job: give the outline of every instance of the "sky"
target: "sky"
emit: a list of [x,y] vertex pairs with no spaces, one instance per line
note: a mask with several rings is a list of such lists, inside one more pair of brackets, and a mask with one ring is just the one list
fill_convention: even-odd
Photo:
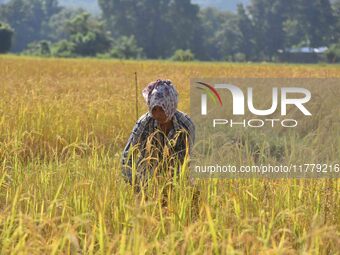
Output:
[[[202,7],[206,7],[210,6],[215,7],[220,10],[224,10],[235,11],[238,3],[242,3],[246,4],[250,2],[252,0],[192,0],[193,3],[196,3],[202,6]],[[59,0],[60,5],[65,6],[77,8],[77,7],[81,7],[90,12],[94,14],[99,14],[100,10],[97,3],[97,0]],[[0,4],[3,3],[10,1],[8,0],[0,0]]]
[[[242,3],[246,4],[250,2],[250,0],[192,0],[193,4],[194,3],[200,4],[203,7],[211,6],[223,10],[235,11],[238,3]],[[79,2],[82,6],[82,7],[89,11],[93,13],[99,13],[99,8],[97,4],[97,0],[59,0],[60,4],[62,5],[75,7],[79,6]]]

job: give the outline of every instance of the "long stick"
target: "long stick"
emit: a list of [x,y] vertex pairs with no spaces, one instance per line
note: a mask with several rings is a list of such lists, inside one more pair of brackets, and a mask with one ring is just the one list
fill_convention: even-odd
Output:
[[137,76],[137,72],[135,72],[135,91],[136,95],[135,93],[136,99],[136,119],[137,121],[139,117],[138,108],[138,87]]

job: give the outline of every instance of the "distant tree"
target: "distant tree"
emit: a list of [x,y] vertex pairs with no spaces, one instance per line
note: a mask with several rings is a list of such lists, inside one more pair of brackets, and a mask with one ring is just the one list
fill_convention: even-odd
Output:
[[286,45],[289,47],[296,46],[319,47],[328,45],[336,41],[336,18],[330,2],[330,0],[296,0],[294,1],[290,0],[288,7],[290,8],[287,14],[288,17],[284,25],[284,29],[286,33]]
[[170,31],[171,25],[168,20],[167,10],[169,7],[170,0],[159,1],[157,0],[143,0],[139,1],[135,0],[128,0],[124,1],[116,0],[98,0],[99,4],[102,10],[104,18],[114,38],[122,36],[129,36],[134,35],[138,44],[145,50],[147,57],[152,58],[164,57],[168,54],[170,54],[170,50],[173,40],[171,37]]
[[27,47],[23,52],[23,53],[28,55],[45,56],[49,56],[51,55],[50,42],[45,40],[40,41],[34,42],[29,43]]
[[238,40],[240,41],[239,48],[239,52],[244,54],[244,56],[245,60],[249,60],[252,59],[253,55],[254,55],[255,39],[254,27],[250,18],[246,12],[242,3],[237,6],[237,12],[238,30],[239,28],[241,38]]
[[220,30],[218,30],[215,36],[215,45],[218,47],[219,51],[219,59],[222,60],[228,60],[232,61],[234,57],[234,55],[240,52],[240,48],[242,36],[238,26],[238,19],[237,15],[232,13],[228,13],[228,14],[224,16],[224,20],[223,22]]
[[60,57],[72,57],[76,56],[75,51],[75,45],[74,43],[64,39],[64,40],[59,41],[56,43],[52,45],[52,50],[51,48],[52,54],[53,56]]
[[202,43],[201,45],[204,50],[204,55],[200,57],[205,60],[216,60],[221,59],[221,55],[220,49],[218,46],[217,36],[223,28],[223,25],[229,13],[225,13],[221,12],[214,8],[202,8],[199,13],[199,17],[200,21],[199,22],[201,25]]
[[286,10],[287,5],[286,1],[276,0],[252,0],[249,8],[252,19],[254,25],[255,33],[255,40],[257,57],[261,59],[261,58],[265,57],[272,61],[272,57],[275,56],[278,50],[284,48],[284,40],[285,36],[283,26],[286,16],[287,11]]
[[237,53],[246,48],[247,47],[242,48],[242,34],[239,27],[240,23],[238,22],[240,21],[237,14],[230,12],[221,12],[215,9],[211,8],[201,9],[199,17],[202,24],[202,29],[201,33],[203,38],[203,46],[207,55],[204,59],[211,60],[233,60],[233,56]]
[[136,34],[137,19],[136,18],[137,10],[139,6],[135,6],[135,0],[127,0],[123,1],[115,0],[110,1],[108,0],[98,0],[98,3],[102,11],[103,17],[105,19],[107,26],[111,31],[114,38],[121,35],[129,35]]
[[63,8],[61,11],[51,16],[47,23],[45,24],[44,28],[44,32],[45,38],[53,42],[59,41],[60,40],[67,39],[69,35],[68,24],[68,22],[77,16],[85,12],[83,9],[73,9]]
[[15,32],[14,36],[13,51],[18,52],[24,49],[29,43],[34,41],[38,41],[44,38],[43,29],[44,26],[52,15],[60,11],[57,0],[10,0],[9,2],[0,6],[0,17],[7,23],[11,25]]
[[50,17],[61,11],[62,8],[59,5],[59,4],[58,0],[41,0],[39,1],[41,4],[42,8],[44,17],[43,21],[46,22],[48,21]]
[[0,53],[5,53],[10,51],[12,45],[12,41],[13,31],[9,25],[4,23],[1,23],[0,21]]
[[297,47],[306,46],[307,39],[305,32],[303,28],[297,19],[291,18],[286,19],[283,24],[283,28],[285,35],[285,48]]
[[333,7],[335,17],[338,18],[339,18],[340,14],[340,0],[334,0],[333,4],[332,8]]
[[63,47],[68,53],[70,50],[70,54],[85,56],[94,56],[99,53],[107,52],[111,47],[112,40],[110,36],[104,28],[103,23],[98,20],[94,18],[88,13],[83,13],[78,15],[72,19],[67,22],[67,40],[69,43],[62,42],[58,50],[58,54],[64,54],[60,51]]
[[114,41],[113,46],[109,54],[111,56],[110,57],[122,59],[139,59],[144,57],[144,53],[142,48],[137,46],[137,42],[134,36],[133,35],[128,37],[127,36],[123,36],[118,38]]
[[202,48],[202,42],[204,38],[202,37],[201,32],[202,29],[198,14],[199,14],[199,6],[191,3],[191,0],[171,0],[168,10],[168,17],[171,28],[169,36],[173,40],[173,44],[172,51],[178,49],[191,49],[192,51],[197,57],[201,57],[203,55]]
[[297,12],[295,15],[304,32],[304,36],[306,39],[306,46],[314,47],[318,47],[327,45],[331,40],[332,27],[334,27],[335,23],[335,18],[334,18],[330,2],[329,0],[299,0],[295,2]]
[[185,50],[179,49],[177,50],[176,50],[171,58],[172,60],[177,61],[193,61],[195,59],[194,54],[190,51],[192,50]]
[[335,0],[333,4],[333,9],[334,17],[336,21],[335,21],[336,23],[334,29],[334,41],[340,43],[340,0]]
[[330,46],[326,53],[327,58],[329,63],[339,63],[340,61],[340,43],[336,44],[334,44]]
[[102,12],[107,25],[110,29],[113,37],[126,36],[134,35],[139,46],[143,48],[147,57],[152,58],[166,57],[170,56],[175,49],[182,48],[187,48],[193,46],[199,50],[200,41],[199,36],[199,32],[197,28],[199,23],[198,16],[199,7],[190,3],[190,0],[127,0],[123,1],[119,0],[98,0]]
[[[339,41],[340,25],[340,0],[335,0],[332,9],[329,0],[251,0],[250,5],[245,8],[241,5],[238,6],[236,15],[232,15],[227,13],[212,9],[204,9],[200,11],[200,19],[203,27],[202,32],[204,39],[204,48],[208,55],[207,59],[217,59],[224,58],[234,60],[274,60],[279,50],[292,47],[299,47],[306,46],[315,47],[326,46]],[[224,21],[222,17],[227,17]]]

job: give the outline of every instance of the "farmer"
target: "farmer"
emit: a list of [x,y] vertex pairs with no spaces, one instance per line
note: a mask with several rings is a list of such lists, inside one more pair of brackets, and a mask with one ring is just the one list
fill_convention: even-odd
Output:
[[135,165],[136,173],[135,182],[137,185],[146,183],[145,181],[154,175],[167,171],[173,176],[175,171],[180,172],[181,166],[184,162],[185,156],[190,156],[195,137],[195,125],[186,113],[177,110],[178,100],[178,94],[175,87],[170,80],[162,80],[158,79],[145,87],[142,93],[148,107],[148,112],[141,116],[134,127],[122,154],[122,174],[126,181],[132,184],[133,174],[133,165]]

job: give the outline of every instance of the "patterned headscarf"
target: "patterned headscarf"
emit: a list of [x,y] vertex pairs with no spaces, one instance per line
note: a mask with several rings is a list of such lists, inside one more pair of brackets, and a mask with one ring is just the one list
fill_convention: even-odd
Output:
[[152,115],[152,110],[154,106],[161,106],[163,109],[167,117],[167,121],[171,120],[176,111],[178,103],[178,93],[175,87],[170,80],[162,80],[158,79],[158,80],[149,84],[144,88],[142,93],[145,100],[148,106],[150,114]]

